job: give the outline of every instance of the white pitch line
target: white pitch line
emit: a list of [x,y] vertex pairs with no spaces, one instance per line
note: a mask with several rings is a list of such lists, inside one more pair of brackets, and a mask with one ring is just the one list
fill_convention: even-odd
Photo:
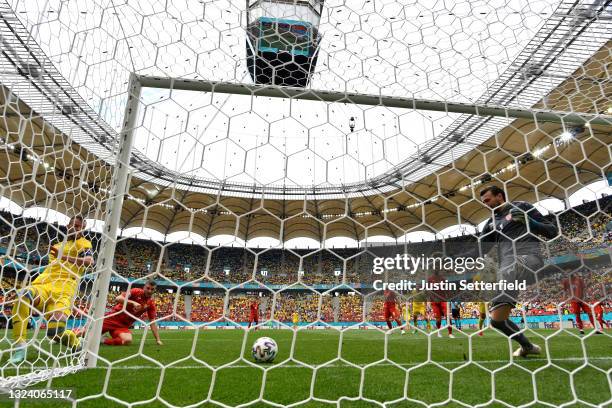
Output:
[[[490,364],[495,364],[510,363],[510,360],[499,360],[445,361],[435,361],[431,361],[415,363],[402,363],[394,364],[390,363],[370,364],[353,364],[359,367],[372,366],[372,367],[389,366],[397,366],[408,367],[431,364],[448,365],[462,365],[467,363]],[[612,357],[592,357],[587,359],[581,358],[548,359],[542,358],[530,358],[518,360],[514,360],[513,364],[529,362],[565,362],[600,361],[612,361]],[[133,366],[116,366],[96,367],[93,369],[102,370],[106,370],[110,368],[114,370],[130,370],[153,369],[161,369],[161,367],[154,365],[135,365]],[[312,368],[307,365],[303,365],[292,363],[289,365],[276,365],[272,364],[260,367],[267,368]],[[164,367],[167,369],[209,369],[203,365],[193,365],[183,366],[176,366]],[[211,366],[215,369],[225,369],[256,368],[252,365],[233,365],[225,367],[219,366]],[[349,364],[339,364],[335,363],[328,365],[319,365],[320,368],[337,367],[353,367]],[[49,367],[32,367],[35,369],[44,369]],[[310,366],[317,367],[315,364]]]

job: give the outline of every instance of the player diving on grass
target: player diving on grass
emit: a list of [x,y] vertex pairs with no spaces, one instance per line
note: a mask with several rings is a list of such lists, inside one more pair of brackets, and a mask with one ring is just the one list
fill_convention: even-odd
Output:
[[387,324],[389,330],[393,329],[392,320],[396,322],[398,327],[402,327],[401,332],[403,334],[405,334],[405,330],[402,326],[401,317],[400,311],[401,307],[398,300],[397,295],[394,291],[388,290],[384,290],[384,299],[383,310],[384,318]]
[[[155,301],[153,297],[156,287],[156,283],[152,280],[148,280],[142,288],[133,288],[128,292],[123,293],[115,298],[115,303],[110,312],[105,315],[101,334],[109,333],[110,337],[103,338],[103,343],[110,346],[127,345],[131,344],[133,339],[130,329],[136,320],[140,320],[142,315],[146,313],[150,323],[151,330],[158,346],[164,345],[159,336],[159,331],[156,322],[157,315]],[[80,330],[77,335],[82,336],[84,333]]]
[[45,335],[54,342],[59,342],[76,352],[80,347],[80,340],[72,330],[66,329],[66,321],[71,314],[74,300],[77,294],[80,280],[86,269],[94,265],[92,243],[81,234],[86,225],[82,216],[78,215],[70,219],[67,227],[67,231],[64,241],[51,246],[48,255],[49,263],[42,273],[28,286],[19,291],[12,310],[13,332],[13,352],[9,362],[17,365],[26,359],[27,343],[26,333],[29,319],[34,311],[45,318],[47,330]]
[[[481,201],[493,211],[492,217],[486,221],[481,234],[483,246],[483,253],[487,253],[491,248],[496,247],[498,263],[497,279],[510,282],[534,279],[536,272],[542,268],[544,264],[540,251],[540,239],[536,236],[540,236],[550,239],[556,237],[558,233],[557,227],[545,219],[539,211],[529,203],[517,201],[507,202],[504,190],[496,186],[492,185],[481,190],[480,195]],[[518,290],[505,290],[495,294],[489,304],[490,324],[513,340],[519,343],[520,347],[512,354],[516,357],[525,357],[531,354],[540,354],[541,350],[539,346],[533,344],[513,321],[509,319],[510,313],[516,306]]]

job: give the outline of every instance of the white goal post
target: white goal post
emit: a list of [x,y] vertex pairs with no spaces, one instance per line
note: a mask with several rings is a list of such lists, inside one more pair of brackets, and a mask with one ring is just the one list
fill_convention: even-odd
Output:
[[138,108],[141,92],[141,86],[135,75],[131,75],[128,90],[128,97],[126,105],[123,126],[119,139],[114,173],[112,177],[112,183],[102,238],[99,258],[96,263],[96,278],[92,293],[92,302],[90,327],[87,333],[86,346],[85,365],[89,368],[96,367],[102,327],[106,306],[108,292],[111,279],[115,249],[124,198],[128,191],[129,168],[131,151],[133,144],[134,129],[138,113]]

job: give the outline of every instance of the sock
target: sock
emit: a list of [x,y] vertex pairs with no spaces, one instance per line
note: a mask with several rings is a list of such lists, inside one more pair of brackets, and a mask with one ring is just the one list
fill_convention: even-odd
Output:
[[[398,320],[395,320],[397,324],[398,327],[401,327],[402,325],[401,320],[397,319]],[[403,328],[402,329],[403,331]]]
[[439,329],[441,328],[441,319],[436,319],[436,328]]
[[31,308],[30,307],[31,303],[30,294],[28,293],[18,297],[12,311],[13,329],[13,339],[15,344],[24,343],[26,342],[27,325],[29,321]]
[[604,323],[603,318],[603,314],[599,314],[597,317],[597,321],[599,322],[600,326],[599,330],[603,330],[605,326]]
[[389,329],[392,329],[392,322],[389,320],[386,321],[386,322]]
[[448,327],[448,331],[449,335],[452,334],[452,327],[450,324]]
[[579,330],[583,330],[583,323],[581,319],[580,313],[576,313],[575,316],[576,326],[577,326]]
[[65,329],[66,325],[66,321],[60,321],[52,320],[47,323],[47,331],[48,335],[52,340],[57,341],[64,345],[68,347],[76,347],[80,346],[80,340],[76,334],[73,330]]
[[73,330],[65,330],[63,334],[60,339],[60,342],[65,345],[72,348],[73,347],[79,347],[80,345],[80,340],[76,334]]
[[479,320],[478,324],[479,330],[482,330],[483,328],[485,319],[481,317],[480,319],[479,317]]
[[528,349],[532,347],[531,343],[523,333],[521,333],[519,328],[514,322],[508,319],[504,321],[497,321],[491,320],[491,325],[502,332],[513,340],[517,341],[523,348]]
[[597,328],[595,324],[593,316],[591,311],[590,310],[587,314],[590,322],[594,330],[595,329]]

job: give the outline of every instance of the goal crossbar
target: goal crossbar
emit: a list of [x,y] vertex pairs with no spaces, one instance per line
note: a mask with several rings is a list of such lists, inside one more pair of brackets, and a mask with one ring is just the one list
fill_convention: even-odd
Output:
[[287,87],[202,80],[137,75],[136,78],[143,87],[221,93],[228,94],[247,95],[338,103],[348,103],[360,105],[375,106],[416,110],[435,111],[482,116],[487,116],[530,119],[539,122],[552,122],[582,125],[587,124],[608,126],[612,125],[612,115],[579,113],[534,109],[528,109],[481,104],[476,103],[472,104],[414,98],[409,98],[369,94],[308,89],[293,87]]

